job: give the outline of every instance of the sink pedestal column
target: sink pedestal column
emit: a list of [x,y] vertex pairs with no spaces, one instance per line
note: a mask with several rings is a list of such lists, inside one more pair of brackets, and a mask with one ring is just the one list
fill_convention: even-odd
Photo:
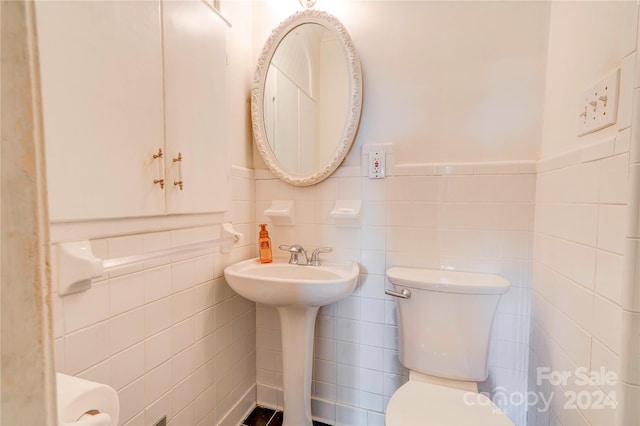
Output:
[[319,307],[304,306],[277,307],[281,324],[283,363],[283,377],[284,409],[283,426],[311,426],[311,387],[315,322]]

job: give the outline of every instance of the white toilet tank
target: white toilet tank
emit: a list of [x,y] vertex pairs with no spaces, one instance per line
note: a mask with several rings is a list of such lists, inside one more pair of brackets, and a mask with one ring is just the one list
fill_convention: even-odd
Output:
[[488,274],[399,267],[393,267],[387,270],[387,276],[398,293],[407,287],[412,294],[408,299],[398,298],[400,341],[400,360],[404,366],[411,370],[430,375],[450,379],[475,382],[486,380],[488,373],[487,356],[493,320],[501,295],[508,290],[510,283],[504,277]]

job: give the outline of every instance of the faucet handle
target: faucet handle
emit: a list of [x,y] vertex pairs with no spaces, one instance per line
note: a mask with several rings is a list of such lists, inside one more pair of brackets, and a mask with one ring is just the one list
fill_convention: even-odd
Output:
[[329,253],[333,251],[334,250],[330,247],[322,247],[315,249],[312,254],[311,259],[309,263],[312,266],[320,266],[320,261],[319,254],[322,253]]
[[278,249],[283,250],[290,252],[291,255],[289,260],[289,264],[298,264],[298,255],[303,249],[301,246],[296,244],[297,245],[280,245]]

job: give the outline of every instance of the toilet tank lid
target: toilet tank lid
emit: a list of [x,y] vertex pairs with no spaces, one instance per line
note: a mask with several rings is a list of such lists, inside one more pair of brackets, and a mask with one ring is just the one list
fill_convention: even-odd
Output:
[[508,289],[511,283],[506,279],[498,275],[483,273],[414,268],[404,267],[392,267],[387,270],[387,276],[393,284],[411,288],[442,292],[455,293],[480,294],[504,294]]

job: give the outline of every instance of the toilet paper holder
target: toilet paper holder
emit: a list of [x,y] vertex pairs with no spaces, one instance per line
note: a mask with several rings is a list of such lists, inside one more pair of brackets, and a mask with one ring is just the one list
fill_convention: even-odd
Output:
[[103,383],[95,382],[57,372],[56,377],[56,400],[58,419],[58,426],[114,426],[118,425],[120,410],[119,398],[117,392],[110,386]]

